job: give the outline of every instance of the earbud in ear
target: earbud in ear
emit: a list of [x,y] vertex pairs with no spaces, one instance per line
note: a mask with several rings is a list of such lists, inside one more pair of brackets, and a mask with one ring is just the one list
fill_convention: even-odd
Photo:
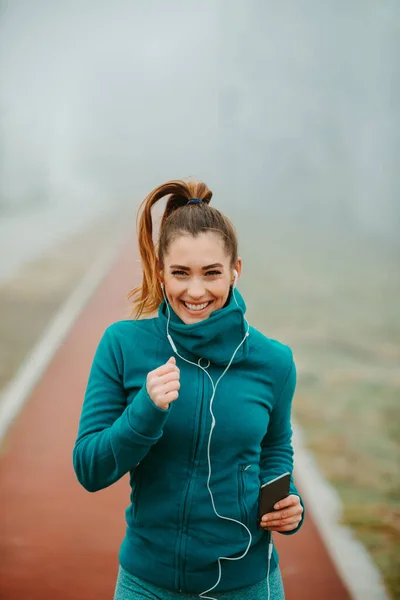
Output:
[[237,283],[238,279],[238,273],[236,269],[233,270],[234,277],[233,288],[236,288]]
[[163,282],[160,282],[161,289],[164,290],[164,286]]

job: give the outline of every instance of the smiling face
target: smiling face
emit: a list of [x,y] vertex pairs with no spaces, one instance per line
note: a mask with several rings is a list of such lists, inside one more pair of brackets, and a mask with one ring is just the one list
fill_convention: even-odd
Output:
[[[230,257],[226,252],[224,245],[220,236],[212,232],[204,232],[195,237],[188,235],[182,235],[172,241],[164,258],[163,280],[167,297],[174,311],[184,323],[191,324],[199,322],[209,317],[212,312],[224,306],[229,294],[230,286],[233,281],[233,270]],[[242,263],[240,257],[235,267],[240,276]]]

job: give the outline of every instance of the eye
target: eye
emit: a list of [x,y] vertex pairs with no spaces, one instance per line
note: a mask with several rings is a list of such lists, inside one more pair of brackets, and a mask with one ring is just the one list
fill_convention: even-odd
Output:
[[184,271],[180,270],[176,270],[171,272],[173,273],[171,274],[178,276],[178,277],[185,276],[188,274]]
[[206,274],[206,276],[216,276],[221,275],[221,272],[217,270],[211,270],[213,271],[208,271]]

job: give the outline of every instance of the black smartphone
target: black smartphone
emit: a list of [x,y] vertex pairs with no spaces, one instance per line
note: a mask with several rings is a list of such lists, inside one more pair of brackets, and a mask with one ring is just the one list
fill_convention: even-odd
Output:
[[259,503],[259,522],[263,515],[274,511],[274,505],[281,500],[287,497],[290,492],[290,486],[291,474],[287,472],[266,483],[260,488]]

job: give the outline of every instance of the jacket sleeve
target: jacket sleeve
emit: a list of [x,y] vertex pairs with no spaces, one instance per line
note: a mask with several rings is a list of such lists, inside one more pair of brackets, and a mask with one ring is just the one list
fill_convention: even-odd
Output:
[[[268,430],[262,442],[261,461],[261,485],[286,472],[292,473],[294,464],[293,459],[291,416],[291,410],[293,397],[296,385],[296,367],[291,357],[291,363],[283,385],[271,413]],[[303,509],[302,519],[298,526],[295,530],[288,532],[281,532],[286,535],[290,535],[298,531],[303,523],[305,514],[303,501],[295,485],[293,475],[291,475],[290,494],[298,495]]]
[[148,395],[145,383],[128,406],[122,379],[122,369],[123,359],[119,345],[112,331],[109,327],[105,332],[96,351],[90,373],[81,414],[77,439],[73,451],[73,463],[75,472],[79,481],[86,490],[93,492],[108,487],[132,469],[136,467],[162,435],[164,426],[171,409],[163,410],[157,407]]

